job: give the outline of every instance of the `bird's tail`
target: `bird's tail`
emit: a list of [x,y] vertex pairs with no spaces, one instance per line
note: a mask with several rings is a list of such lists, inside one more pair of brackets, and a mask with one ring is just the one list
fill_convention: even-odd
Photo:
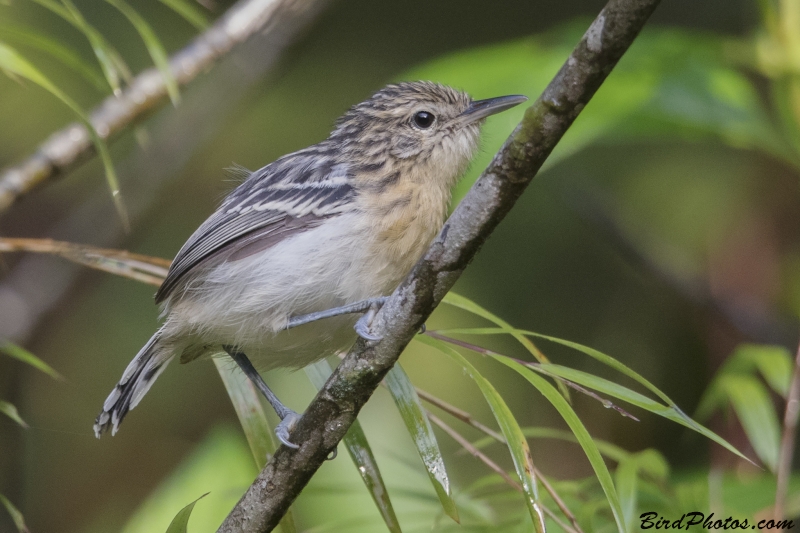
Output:
[[93,427],[96,438],[100,438],[102,434],[110,428],[112,435],[115,435],[122,420],[128,412],[136,406],[173,357],[174,352],[171,347],[165,346],[161,341],[162,330],[158,330],[130,363],[124,372],[119,382],[104,402],[103,409],[96,419]]

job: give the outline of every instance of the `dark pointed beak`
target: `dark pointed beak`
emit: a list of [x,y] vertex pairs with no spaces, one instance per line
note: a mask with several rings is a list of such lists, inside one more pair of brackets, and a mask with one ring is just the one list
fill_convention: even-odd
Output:
[[528,100],[527,96],[519,95],[509,95],[488,99],[473,101],[466,110],[459,117],[465,123],[471,123],[485,118],[491,115],[502,112],[518,105]]

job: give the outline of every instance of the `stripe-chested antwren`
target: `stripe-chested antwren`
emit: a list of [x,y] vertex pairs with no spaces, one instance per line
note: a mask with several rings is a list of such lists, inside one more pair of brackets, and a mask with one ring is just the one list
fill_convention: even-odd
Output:
[[[136,406],[165,367],[176,356],[183,364],[203,356],[227,352],[267,397],[282,421],[275,431],[284,445],[298,447],[288,437],[299,416],[281,404],[260,377],[248,358],[254,359],[261,370],[283,367],[299,368],[349,347],[357,334],[376,341],[369,329],[373,313],[409,272],[443,225],[452,188],[478,149],[481,125],[486,117],[526,101],[525,96],[508,96],[476,101],[463,92],[431,82],[412,82],[387,86],[343,115],[328,138],[316,145],[285,156],[248,175],[196,231],[178,253],[155,299],[163,307],[164,323],[130,363],[106,401],[93,427],[98,438],[109,427],[114,434],[126,413]],[[357,322],[352,313],[367,311]]]

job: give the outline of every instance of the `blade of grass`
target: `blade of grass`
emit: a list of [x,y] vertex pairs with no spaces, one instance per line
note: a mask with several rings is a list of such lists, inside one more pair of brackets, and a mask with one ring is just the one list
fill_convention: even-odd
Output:
[[610,473],[604,461],[596,444],[575,412],[569,404],[548,381],[531,371],[531,368],[507,357],[499,356],[491,356],[497,361],[514,370],[535,387],[557,410],[569,427],[586,455],[605,494],[617,524],[619,531],[627,531],[625,517]]
[[177,13],[198,30],[203,30],[208,27],[209,23],[206,15],[191,2],[186,0],[158,0],[162,3]]
[[22,514],[4,495],[0,493],[0,502],[11,517],[13,522],[19,533],[30,533],[30,531],[26,525]]
[[[388,529],[394,533],[400,533],[401,529],[376,460],[362,427],[356,419],[346,434],[343,441],[362,480],[370,493]],[[328,361],[324,359],[305,368],[306,373],[312,383],[317,389],[321,389],[333,371]]]
[[641,408],[691,429],[717,443],[748,462],[754,463],[728,442],[716,434],[695,421],[680,410],[675,408],[671,405],[664,405],[641,394],[618,384],[579,370],[552,364],[528,364],[528,368],[546,375],[559,377],[575,382]]
[[[268,459],[274,452],[277,446],[274,434],[270,427],[258,392],[250,380],[229,360],[224,357],[214,357],[213,360],[236,412],[257,467],[260,471],[264,467]],[[283,533],[296,533],[297,529],[294,520],[291,507],[279,524]]]
[[512,336],[536,358],[540,362],[549,362],[549,360],[528,338],[521,334],[517,333],[517,329],[501,318],[495,315],[470,299],[455,293],[451,291],[443,298],[442,302],[467,311],[483,318],[497,325],[501,329]]
[[[515,333],[526,336],[541,338],[573,349],[591,357],[633,379],[655,394],[670,406],[679,411],[681,410],[670,398],[642,376],[619,361],[595,349],[570,341],[526,330],[514,329]],[[443,334],[497,335],[510,334],[506,328],[454,328],[452,329],[440,330],[436,333]]]
[[755,452],[772,473],[776,471],[780,442],[780,429],[777,414],[773,403],[766,388],[757,380],[751,376],[737,375],[728,375],[721,378],[719,384],[732,404],[738,418]]
[[432,347],[450,357],[475,381],[488,403],[506,440],[516,471],[521,480],[525,496],[525,500],[535,529],[539,533],[545,533],[544,519],[535,478],[533,462],[527,442],[516,420],[505,402],[490,382],[483,377],[472,364],[457,351],[444,342],[425,335],[420,335],[415,340]]
[[[452,291],[446,294],[442,302],[462,309],[477,315],[495,324],[514,338],[540,362],[545,363],[550,362],[543,352],[529,339],[525,335],[518,333],[516,328],[512,327],[509,323],[481,306],[475,302]],[[569,400],[570,396],[568,388],[559,382],[557,385],[562,395]]]
[[54,0],[30,0],[54,13],[66,21],[82,33],[88,39],[108,83],[114,93],[119,94],[121,90],[120,79],[128,79],[132,77],[130,71],[119,54],[94,27],[85,20],[80,12],[71,2],[63,1],[59,3]]
[[49,55],[65,66],[81,76],[100,91],[105,91],[107,85],[102,75],[91,65],[85,62],[77,52],[54,39],[33,29],[14,23],[16,24],[0,24],[0,34],[5,39],[14,41],[18,43],[41,51]]
[[180,510],[173,519],[165,533],[187,533],[188,522],[194,507],[197,502],[208,494],[207,492]]
[[129,21],[134,27],[139,34],[145,45],[152,60],[159,71],[164,81],[167,91],[174,106],[178,105],[180,101],[180,95],[177,82],[171,70],[167,53],[163,45],[149,24],[139,13],[123,0],[105,0],[110,4],[119,10]]
[[49,92],[71,108],[85,126],[103,163],[106,177],[116,208],[126,232],[129,228],[128,216],[120,193],[119,184],[107,146],[93,126],[83,110],[70,98],[14,49],[0,41],[0,69],[30,80]]
[[[565,441],[578,444],[578,440],[570,431],[553,428],[543,427],[522,427],[523,434],[528,438],[552,439]],[[616,462],[620,462],[628,458],[631,454],[625,450],[611,443],[601,440],[593,439],[601,454]],[[487,436],[472,443],[476,448],[481,449],[497,441]]]
[[385,383],[394,400],[418,452],[445,513],[456,522],[460,521],[457,509],[452,494],[449,480],[441,451],[427,415],[421,404],[420,399],[413,385],[398,362],[389,372],[385,379]]
[[16,359],[29,365],[57,380],[64,381],[63,377],[49,365],[33,354],[29,351],[11,342],[0,339],[0,351],[11,357]]
[[[427,413],[430,421],[436,425],[462,446],[463,450],[472,455],[486,465],[508,485],[512,487],[516,492],[523,493],[522,486],[514,480],[497,464],[475,447],[462,435],[453,428],[431,413]],[[572,521],[574,527],[569,526],[564,522],[552,511],[544,505],[541,506],[545,514],[558,524],[565,531],[569,533],[583,533],[577,523],[576,519],[546,480],[544,476],[534,468],[537,478],[553,497],[556,503],[567,518]]]
[[4,414],[22,427],[27,429],[29,427],[27,423],[22,419],[18,412],[17,408],[12,404],[8,402],[0,400],[0,413]]
[[[500,434],[476,420],[468,413],[451,405],[436,397],[418,388],[415,388],[420,397],[427,402],[438,407],[447,413],[481,431],[487,435],[486,441],[506,444],[505,438]],[[534,467],[534,472],[540,482],[564,514],[572,523],[577,533],[583,533],[572,513],[547,479]],[[461,437],[457,438],[451,434],[453,438],[462,445],[462,450],[456,453],[464,452],[469,453],[483,461],[485,456],[480,452],[479,447]],[[449,434],[456,431],[451,428],[443,426],[431,419],[435,423]],[[515,481],[512,485],[521,492],[521,488]],[[433,416],[429,411],[422,410],[429,418]],[[545,512],[555,520],[551,513],[545,508]],[[466,444],[462,443],[460,439],[466,440]],[[522,428],[524,434],[526,428]],[[570,432],[564,432],[571,436]],[[487,463],[487,466],[493,467]]]

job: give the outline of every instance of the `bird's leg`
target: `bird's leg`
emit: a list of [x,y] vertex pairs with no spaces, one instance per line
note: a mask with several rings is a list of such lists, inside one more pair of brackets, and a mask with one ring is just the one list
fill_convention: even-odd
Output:
[[355,303],[318,312],[297,316],[290,318],[285,329],[288,329],[322,319],[347,314],[367,312],[355,325],[355,330],[359,335],[367,340],[376,341],[381,339],[369,333],[369,326],[376,313],[389,297],[383,296],[364,300]]
[[261,376],[253,366],[246,354],[230,346],[223,346],[225,350],[244,373],[260,391],[271,405],[281,420],[279,424],[275,429],[276,436],[285,445],[296,450],[299,446],[293,443],[288,439],[291,432],[300,418],[299,414],[285,406],[270,389]]

